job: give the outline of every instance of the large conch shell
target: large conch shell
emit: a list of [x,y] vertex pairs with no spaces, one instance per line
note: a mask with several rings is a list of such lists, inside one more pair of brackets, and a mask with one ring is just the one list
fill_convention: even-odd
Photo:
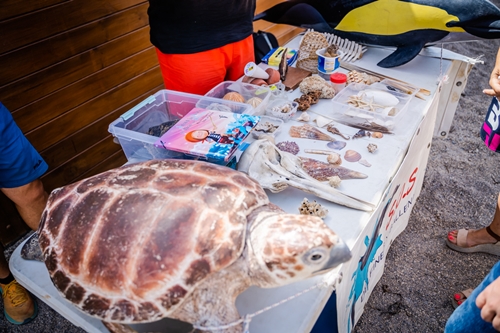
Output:
[[326,200],[348,207],[365,211],[371,211],[375,208],[372,204],[344,194],[328,185],[320,182],[308,175],[306,171],[302,168],[302,163],[300,158],[290,153],[281,151],[271,142],[265,139],[255,141],[244,151],[238,164],[238,170],[246,173],[258,182],[263,188],[268,189],[274,193],[282,191],[289,186],[296,188],[315,195]]

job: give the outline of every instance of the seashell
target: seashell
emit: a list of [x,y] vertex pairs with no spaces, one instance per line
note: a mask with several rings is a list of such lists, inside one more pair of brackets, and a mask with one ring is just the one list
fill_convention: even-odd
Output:
[[361,138],[366,136],[369,137],[371,136],[371,132],[367,131],[363,129],[359,130],[353,137],[353,139]]
[[357,152],[353,150],[347,150],[345,153],[344,158],[346,161],[351,162],[356,162],[360,160],[361,159],[361,155]]
[[223,97],[224,100],[228,100],[231,101],[244,103],[245,102],[245,98],[240,94],[236,92],[230,92],[226,94]]
[[367,167],[371,167],[371,165],[368,161],[364,159],[360,159],[358,162],[363,165]]
[[326,118],[322,116],[318,116],[315,120],[316,123],[319,128],[323,127],[331,123],[333,120]]
[[278,70],[271,68],[267,68],[265,71],[269,74],[269,78],[266,80],[264,81],[269,85],[274,84],[280,81],[280,75]]
[[380,82],[380,78],[368,74],[364,72],[359,72],[355,70],[353,70],[348,73],[348,77],[347,82],[348,84],[353,83],[362,83],[367,85],[371,85],[371,84],[376,82]]
[[361,91],[356,95],[361,96],[365,96],[364,100],[369,100],[374,104],[393,107],[399,104],[399,99],[390,93],[385,91],[373,89],[367,89]]
[[335,150],[341,150],[346,146],[346,142],[342,141],[332,141],[327,144],[327,148],[328,147]]
[[342,180],[341,179],[339,176],[331,176],[333,177],[329,177],[328,180],[329,185],[335,188],[339,187]]
[[335,166],[331,164],[317,160],[309,158],[304,157],[300,157],[303,169],[312,177],[319,181],[327,181],[329,177],[338,176],[343,180],[352,179],[364,179],[368,177],[367,175],[341,166]]
[[376,151],[378,147],[376,147],[378,146],[372,143],[371,143],[369,144],[368,144],[367,148],[370,153],[372,153]]
[[336,141],[335,139],[322,132],[316,128],[310,125],[306,124],[305,124],[301,126],[291,126],[290,130],[289,131],[290,136],[297,138],[302,138],[319,140],[328,141]]
[[332,153],[327,156],[327,161],[331,164],[335,165],[339,165],[343,162],[342,161],[340,154],[336,153]]
[[300,206],[299,207],[299,213],[305,215],[310,215],[317,216],[321,218],[323,218],[327,216],[328,212],[328,210],[314,200],[313,202],[309,202],[307,198],[304,198],[304,199]]
[[294,155],[297,155],[300,150],[300,149],[297,143],[292,141],[284,141],[276,144],[276,146],[279,150],[283,151],[288,152]]
[[300,116],[295,120],[299,121],[308,122],[310,120],[310,116],[309,115],[307,112],[302,112]]
[[379,132],[373,132],[371,136],[371,137],[376,138],[381,138],[383,137],[383,133]]
[[262,104],[262,99],[258,97],[253,97],[246,101],[246,104],[248,104],[252,106],[253,108],[257,108],[260,104],[261,102]]

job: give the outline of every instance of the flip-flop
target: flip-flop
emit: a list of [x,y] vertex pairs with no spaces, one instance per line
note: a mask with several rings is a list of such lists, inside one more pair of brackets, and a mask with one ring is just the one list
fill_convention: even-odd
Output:
[[495,255],[500,256],[500,236],[494,233],[491,229],[489,225],[485,230],[498,241],[496,243],[486,244],[482,244],[470,247],[467,247],[466,241],[469,230],[467,229],[459,229],[457,235],[457,240],[456,244],[451,242],[447,237],[446,241],[446,245],[452,249],[459,252],[468,253],[475,253],[479,252],[491,254]]
[[455,309],[465,301],[471,294],[473,290],[474,289],[468,289],[461,291],[454,294],[452,301],[452,304]]

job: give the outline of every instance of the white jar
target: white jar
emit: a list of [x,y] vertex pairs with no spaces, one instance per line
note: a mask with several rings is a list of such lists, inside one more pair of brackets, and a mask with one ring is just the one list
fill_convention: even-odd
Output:
[[346,87],[347,83],[347,75],[343,73],[336,72],[331,74],[330,77],[331,84],[337,94],[344,88]]

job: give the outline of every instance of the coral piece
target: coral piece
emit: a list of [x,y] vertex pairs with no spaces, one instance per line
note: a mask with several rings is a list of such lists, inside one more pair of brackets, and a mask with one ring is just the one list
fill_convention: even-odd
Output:
[[369,144],[368,144],[367,148],[370,153],[374,153],[377,149],[378,148],[376,144],[371,143]]
[[244,103],[245,102],[245,98],[242,95],[237,92],[228,92],[230,93],[226,93],[223,97],[224,100],[229,100],[231,101]]
[[321,77],[316,75],[312,75],[314,76],[307,77],[299,84],[299,88],[302,93],[306,94],[310,92],[314,92],[319,91],[321,92],[320,98],[329,99],[335,97],[335,91],[331,84],[329,83]]
[[316,128],[310,125],[306,124],[305,124],[301,126],[291,126],[289,132],[290,136],[297,138],[302,138],[319,140],[328,141],[336,141],[335,139],[322,132]]
[[321,218],[325,218],[328,214],[328,210],[314,200],[313,202],[309,202],[307,198],[304,198],[300,206],[299,205],[299,210],[300,214],[305,215],[310,215],[317,216]]
[[296,155],[299,153],[300,149],[297,143],[293,141],[284,141],[276,144],[276,147],[282,151],[288,152],[294,155]]
[[339,176],[331,176],[333,177],[329,177],[328,180],[329,185],[335,188],[339,187],[342,180],[341,179]]
[[321,91],[311,91],[307,93],[302,95],[298,98],[297,98],[293,100],[299,104],[298,109],[300,111],[306,111],[312,104],[316,104],[318,101],[320,97],[321,93]]

